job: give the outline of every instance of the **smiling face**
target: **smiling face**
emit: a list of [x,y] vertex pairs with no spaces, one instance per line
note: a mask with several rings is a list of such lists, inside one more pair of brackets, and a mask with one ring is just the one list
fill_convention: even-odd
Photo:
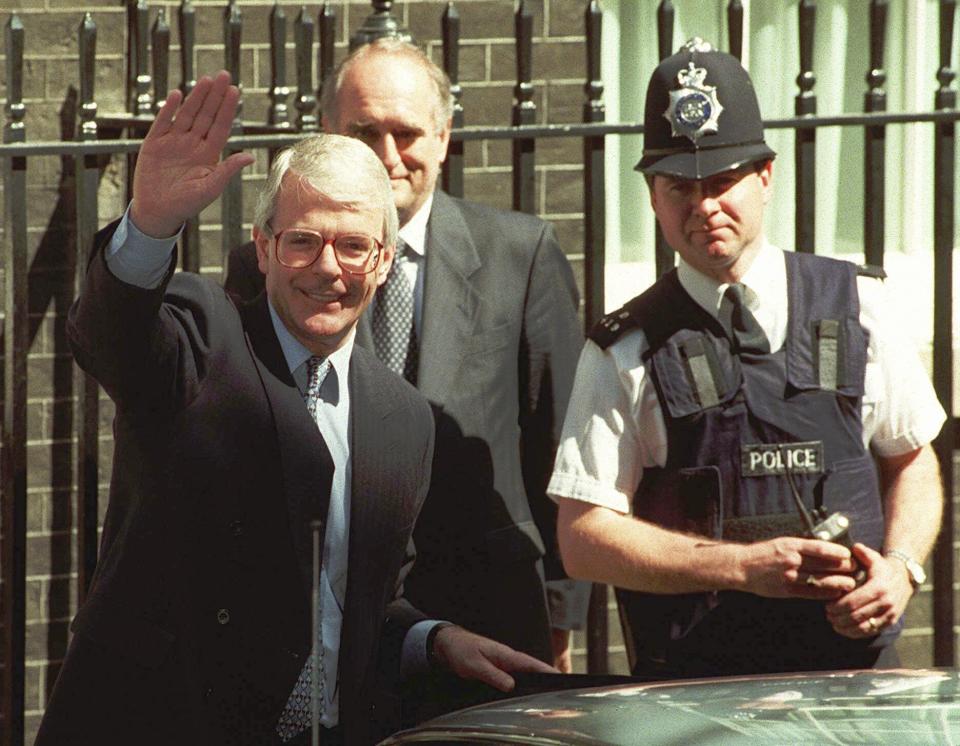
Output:
[[722,282],[736,282],[746,272],[761,244],[763,210],[772,193],[772,162],[768,161],[759,170],[752,164],[733,170],[720,173],[702,180],[691,180],[659,174],[653,176],[650,193],[651,203],[666,241],[687,263],[702,273]]
[[317,260],[309,267],[293,269],[282,266],[277,260],[274,235],[282,230],[297,228],[315,231],[330,239],[343,234],[365,234],[384,241],[384,213],[373,204],[363,204],[349,208],[324,196],[291,171],[283,176],[282,185],[270,223],[272,232],[255,228],[253,234],[257,250],[259,268],[266,277],[266,289],[270,302],[290,333],[314,354],[327,356],[342,345],[372,298],[377,286],[385,281],[394,253],[393,246],[385,246],[376,270],[364,275],[347,274],[338,264],[331,245],[326,245]]
[[437,113],[439,101],[437,87],[424,68],[416,59],[406,54],[372,51],[345,70],[341,85],[336,95],[332,121],[324,120],[326,130],[360,139],[372,148],[388,171],[401,226],[406,224],[434,190],[442,162],[446,156],[450,133],[450,121],[438,128]]

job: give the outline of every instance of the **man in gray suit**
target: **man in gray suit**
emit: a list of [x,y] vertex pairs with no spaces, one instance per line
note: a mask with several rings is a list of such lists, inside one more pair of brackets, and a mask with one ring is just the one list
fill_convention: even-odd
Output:
[[[431,489],[415,531],[419,559],[406,582],[407,596],[430,615],[453,621],[569,670],[569,631],[551,628],[541,558],[548,557],[548,576],[563,578],[555,550],[555,513],[544,493],[582,339],[577,313],[578,296],[572,272],[548,223],[531,216],[495,209],[451,197],[435,187],[450,138],[452,103],[449,79],[415,45],[384,38],[351,53],[327,80],[322,100],[324,129],[362,139],[376,152],[389,173],[401,225],[397,267],[358,326],[358,340],[416,385],[433,405],[437,424],[437,445]],[[248,245],[232,253],[226,288],[242,295],[254,295],[261,284]],[[378,326],[394,312],[388,306],[391,286],[407,299],[400,340]],[[580,599],[568,596],[560,606],[577,606],[587,588],[579,586]]]

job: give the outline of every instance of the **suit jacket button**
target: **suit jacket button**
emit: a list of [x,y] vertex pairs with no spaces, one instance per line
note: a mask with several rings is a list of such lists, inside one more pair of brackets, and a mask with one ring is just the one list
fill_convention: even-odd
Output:
[[218,610],[217,615],[217,620],[220,625],[225,625],[229,623],[230,619],[229,609],[223,608]]
[[238,537],[242,535],[243,531],[243,526],[241,520],[235,520],[230,523],[229,527],[233,536]]

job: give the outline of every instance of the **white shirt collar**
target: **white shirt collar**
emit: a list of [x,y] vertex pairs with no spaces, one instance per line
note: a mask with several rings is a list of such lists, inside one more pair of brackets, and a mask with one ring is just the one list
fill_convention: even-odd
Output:
[[[758,298],[786,292],[785,264],[782,250],[770,244],[763,238],[763,242],[748,270],[741,279],[741,284],[752,290]],[[678,263],[678,278],[682,286],[699,305],[713,315],[717,316],[720,303],[729,283],[722,283],[694,268],[681,257]]]
[[426,237],[427,225],[434,197],[432,191],[427,199],[407,223],[400,228],[399,235],[410,249],[420,256],[425,256]]
[[[788,309],[788,293],[784,252],[764,239],[761,247],[740,282],[753,292],[748,295],[747,305],[768,337],[773,351],[779,349],[785,340]],[[678,278],[682,286],[697,304],[716,317],[718,313],[721,299],[729,283],[721,283],[697,270],[680,258],[678,265]]]

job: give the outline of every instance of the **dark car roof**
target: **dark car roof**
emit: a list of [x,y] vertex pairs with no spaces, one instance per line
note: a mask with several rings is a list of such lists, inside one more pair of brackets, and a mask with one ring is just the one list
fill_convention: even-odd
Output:
[[775,744],[960,744],[960,680],[956,671],[934,669],[902,670],[759,676],[565,690],[499,701],[447,715],[388,739],[384,744],[437,743],[578,744],[693,744],[699,745],[752,743]]

